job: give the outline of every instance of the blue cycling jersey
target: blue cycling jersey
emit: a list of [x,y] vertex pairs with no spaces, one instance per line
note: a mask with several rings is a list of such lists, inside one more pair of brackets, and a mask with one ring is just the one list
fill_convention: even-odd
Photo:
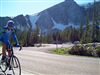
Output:
[[8,27],[1,27],[0,30],[0,41],[4,43],[9,47],[11,46],[10,41],[9,41],[11,36],[13,36],[13,38],[17,45],[18,44],[19,44],[18,40],[15,33],[15,29],[14,28],[9,30]]

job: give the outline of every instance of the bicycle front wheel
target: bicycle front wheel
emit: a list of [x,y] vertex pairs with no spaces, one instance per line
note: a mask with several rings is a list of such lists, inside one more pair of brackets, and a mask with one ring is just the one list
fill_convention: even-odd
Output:
[[12,58],[11,56],[10,63],[13,74],[14,75],[21,75],[21,68],[19,60],[16,56],[13,56]]
[[2,54],[1,52],[0,57],[0,68],[2,72],[5,72],[7,69],[7,62],[6,61],[2,61],[1,58],[2,60]]

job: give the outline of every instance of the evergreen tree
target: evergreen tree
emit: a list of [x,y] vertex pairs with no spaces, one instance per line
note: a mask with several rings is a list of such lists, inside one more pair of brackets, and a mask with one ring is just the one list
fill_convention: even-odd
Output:
[[100,32],[99,23],[98,21],[100,17],[99,11],[99,7],[100,5],[97,5],[95,0],[94,0],[94,4],[93,17],[93,24],[92,28],[93,32],[92,31],[93,42],[99,42],[100,40],[100,35],[99,30]]
[[92,37],[90,24],[89,17],[87,17],[87,21],[86,28],[85,39],[86,37],[86,43],[88,43],[92,42]]
[[81,22],[79,33],[79,37],[81,44],[83,40],[84,39],[82,39],[84,35],[83,26],[83,24]]

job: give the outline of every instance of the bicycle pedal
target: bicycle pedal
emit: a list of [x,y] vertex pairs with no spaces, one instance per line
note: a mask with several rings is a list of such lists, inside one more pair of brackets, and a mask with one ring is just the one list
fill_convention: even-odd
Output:
[[12,70],[12,67],[10,65],[9,70]]
[[18,66],[14,66],[14,68],[18,68]]

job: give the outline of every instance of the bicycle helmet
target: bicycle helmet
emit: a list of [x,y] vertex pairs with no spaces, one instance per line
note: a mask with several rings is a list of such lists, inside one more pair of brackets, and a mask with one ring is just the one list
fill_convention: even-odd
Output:
[[12,27],[14,27],[14,21],[10,20],[7,22],[7,26]]

